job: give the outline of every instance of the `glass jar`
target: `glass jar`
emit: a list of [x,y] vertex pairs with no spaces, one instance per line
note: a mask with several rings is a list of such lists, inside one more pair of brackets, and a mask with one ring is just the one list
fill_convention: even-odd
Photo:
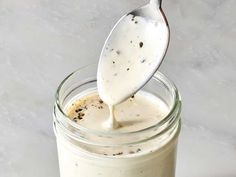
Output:
[[[142,89],[156,96],[165,102],[168,106],[170,111],[166,117],[156,124],[141,130],[133,132],[102,132],[88,129],[83,127],[69,119],[65,113],[67,104],[79,94],[87,89],[96,88],[96,77],[97,65],[89,65],[74,72],[64,79],[58,88],[56,95],[56,100],[54,108],[54,129],[57,140],[57,144],[59,161],[60,173],[61,177],[149,177],[175,177],[176,150],[178,137],[180,130],[180,122],[181,102],[179,94],[174,84],[158,71]],[[116,152],[120,149],[125,149],[133,153],[126,155],[115,156],[104,154],[107,150]],[[137,153],[141,147],[145,150],[141,153]],[[148,148],[151,142],[152,148]]]

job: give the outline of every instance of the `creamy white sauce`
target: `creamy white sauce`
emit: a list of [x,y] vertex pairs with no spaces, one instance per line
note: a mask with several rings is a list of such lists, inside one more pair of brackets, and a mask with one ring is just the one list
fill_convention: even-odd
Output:
[[167,49],[169,37],[169,31],[165,21],[160,11],[155,12],[161,17],[158,21],[148,20],[142,17],[130,15],[123,17],[118,23],[107,40],[103,49],[99,62],[97,75],[98,91],[100,96],[103,101],[110,105],[115,105],[125,100],[136,92],[150,79],[161,63]]
[[159,20],[153,20],[144,18],[140,16],[129,15],[125,16],[120,20],[112,31],[105,44],[101,54],[98,67],[97,78],[98,91],[102,100],[108,104],[111,109],[109,117],[104,124],[104,128],[111,129],[111,130],[119,127],[119,123],[114,116],[113,112],[115,108],[114,106],[128,98],[136,92],[150,79],[161,63],[165,54],[168,45],[169,35],[169,31],[163,16],[160,11],[155,12],[160,16]]
[[108,120],[106,120],[103,124],[104,129],[113,130],[119,128],[120,126],[119,122],[116,120],[115,115],[115,107],[114,105],[110,105],[108,106],[109,110],[109,116]]
[[[106,147],[92,146],[91,147],[73,140],[69,140],[65,138],[62,132],[58,128],[57,133],[57,142],[60,167],[60,177],[96,177],[100,176],[105,177],[160,177],[173,177],[175,172],[176,142],[176,132],[173,132],[172,135],[168,133],[160,138],[156,138],[151,141],[145,141],[145,143],[134,144],[129,146]],[[116,106],[115,114],[120,124],[120,128],[112,130],[119,132],[132,132],[146,128],[159,122],[169,113],[169,107],[159,98],[147,92],[139,91],[134,98],[131,98]],[[103,124],[109,115],[109,109],[107,105],[101,101],[96,91],[90,90],[77,96],[66,106],[65,110],[70,118],[78,124],[91,130],[105,131],[104,130]],[[116,143],[120,142],[112,138],[111,137],[110,141]],[[135,140],[127,135],[127,140],[133,141]]]
[[[110,114],[110,112],[113,112],[113,117],[117,117],[115,120],[111,119],[111,115],[109,120],[110,122],[109,126],[113,124],[118,127],[111,127],[114,128],[118,128],[112,131],[127,132],[132,132],[144,129],[156,124],[162,120],[169,112],[169,108],[162,100],[155,96],[149,93],[143,91],[139,91],[134,97],[130,98],[123,102],[117,105],[115,110],[111,111],[108,105],[100,99],[98,94],[96,90],[91,90],[80,94],[68,104],[67,108],[67,115],[73,120],[82,126],[87,128],[91,130],[104,131],[108,131],[104,127],[104,122],[107,123],[106,121]],[[118,121],[115,123],[112,121]]]

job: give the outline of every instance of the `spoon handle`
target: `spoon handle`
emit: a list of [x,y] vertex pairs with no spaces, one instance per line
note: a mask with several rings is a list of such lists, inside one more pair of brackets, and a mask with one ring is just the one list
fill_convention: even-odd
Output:
[[150,4],[155,5],[160,8],[161,6],[162,0],[150,0]]

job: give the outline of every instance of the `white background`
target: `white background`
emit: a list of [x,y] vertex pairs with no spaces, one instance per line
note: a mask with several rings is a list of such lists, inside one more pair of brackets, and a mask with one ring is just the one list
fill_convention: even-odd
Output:
[[[55,91],[60,81],[68,74],[79,67],[92,62],[97,62],[104,41],[111,28],[121,15],[145,3],[144,0],[0,0],[0,139],[0,177],[59,177],[55,139],[52,128],[52,111]],[[166,13],[171,29],[171,43],[166,57],[160,69],[164,73],[175,82],[182,94],[183,104],[183,109],[182,113],[183,125],[179,143],[177,169],[177,177],[236,177],[236,30],[236,0],[163,0],[163,8]]]

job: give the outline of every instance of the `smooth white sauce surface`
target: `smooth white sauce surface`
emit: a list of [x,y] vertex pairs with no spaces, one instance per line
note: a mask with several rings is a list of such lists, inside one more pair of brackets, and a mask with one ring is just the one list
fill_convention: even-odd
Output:
[[[136,144],[110,147],[111,146],[88,146],[82,143],[77,144],[77,141],[69,140],[62,135],[60,131],[58,131],[57,141],[60,167],[60,173],[61,177],[99,177],[97,176],[108,177],[159,177],[163,176],[168,177],[173,177],[175,173],[176,141],[175,130],[172,134],[167,133],[158,138]],[[135,96],[127,100],[116,106],[115,113],[117,120],[121,124],[120,128],[112,130],[119,133],[122,132],[132,132],[140,130],[160,122],[169,113],[170,109],[161,99],[154,95],[140,90]],[[68,116],[76,123],[91,130],[103,131],[104,129],[103,124],[109,115],[109,107],[100,99],[96,90],[88,90],[73,98],[67,105],[65,109]],[[119,141],[127,140],[129,142],[136,140],[132,137],[128,136],[115,138],[113,137],[109,139],[110,142],[119,143]],[[142,134],[143,138],[144,137],[157,133],[158,129]],[[136,138],[140,138],[140,136],[135,136]],[[85,136],[92,138],[88,135]]]
[[[143,91],[139,91],[134,97],[128,99],[120,104],[117,105],[114,111],[117,123],[118,121],[120,126],[117,130],[116,128],[115,131],[124,132],[132,132],[144,129],[154,125],[161,121],[169,112],[169,107],[159,98],[149,93]],[[108,105],[103,102],[100,98],[96,90],[91,90],[90,92],[86,92],[80,95],[74,99],[68,104],[67,109],[67,114],[72,120],[76,122],[82,126],[92,130],[105,131],[103,124],[106,122],[109,115],[109,109]]]

